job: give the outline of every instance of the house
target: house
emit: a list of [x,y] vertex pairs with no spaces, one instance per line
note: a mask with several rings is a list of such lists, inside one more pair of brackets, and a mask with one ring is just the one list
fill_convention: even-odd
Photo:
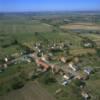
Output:
[[79,63],[80,59],[78,57],[74,57],[73,60],[74,63],[77,64]]
[[92,47],[92,44],[90,43],[84,43],[84,47],[89,48],[87,47]]
[[89,39],[86,39],[82,41],[82,43],[83,47],[88,48],[92,48],[96,46],[95,42]]
[[89,76],[92,72],[93,74],[93,68],[89,67],[85,67],[87,68],[84,68],[84,72],[88,74]]
[[67,79],[66,81],[65,79],[62,84],[64,86],[66,86],[68,83]]
[[60,46],[52,46],[52,48],[51,46],[49,50],[52,52],[58,52],[63,50],[64,49]]
[[53,73],[58,74],[61,72],[60,68],[61,67],[55,64],[51,64],[51,68]]
[[68,80],[74,77],[71,73],[67,73],[63,75],[63,78],[66,80]]
[[63,78],[67,80],[71,78],[70,77],[69,75],[63,75]]
[[81,73],[77,75],[76,74],[75,79],[84,80],[85,80],[89,79],[89,75],[88,75],[84,73],[85,74]]
[[4,59],[5,62],[8,62],[8,58],[6,56]]
[[62,91],[61,87],[60,89],[56,90],[55,94],[57,95],[58,94],[62,92]]
[[46,63],[48,59],[48,56],[46,55],[42,55],[41,60],[45,61]]
[[82,94],[82,97],[86,100],[90,98],[89,94],[87,92],[83,91],[82,90],[81,96]]
[[34,59],[36,56],[36,54],[34,53],[32,53],[28,55],[29,57]]
[[78,70],[78,66],[75,66],[72,61],[71,63],[70,61],[69,65],[69,69],[70,67],[73,71],[77,71]]
[[3,66],[5,69],[9,66],[5,63]]
[[36,60],[37,65],[44,69],[46,72],[50,67],[50,65],[42,60],[41,59],[37,59],[39,60]]
[[60,60],[61,62],[66,63],[67,59],[65,57],[61,57]]

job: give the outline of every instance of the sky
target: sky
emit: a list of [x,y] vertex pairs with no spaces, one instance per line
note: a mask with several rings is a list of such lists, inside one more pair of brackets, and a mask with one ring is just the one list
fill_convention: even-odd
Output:
[[100,11],[100,0],[0,0],[0,12],[16,12],[31,11]]

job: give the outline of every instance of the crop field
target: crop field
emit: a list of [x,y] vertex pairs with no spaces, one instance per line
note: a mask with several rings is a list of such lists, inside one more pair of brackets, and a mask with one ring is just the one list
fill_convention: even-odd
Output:
[[77,49],[79,48],[70,50],[70,53],[73,55],[85,54],[89,53],[94,54],[96,53],[96,50],[94,49],[81,49],[83,48],[79,49],[81,48]]
[[78,30],[76,29],[87,30],[100,30],[100,25],[98,25],[90,23],[73,23],[71,24],[63,25],[59,28],[65,29]]
[[11,34],[11,33],[15,34],[26,33],[41,32],[48,32],[52,31],[52,26],[48,25],[49,24],[39,23],[34,23],[34,22],[30,24],[19,23],[15,24],[16,23],[12,24],[6,23],[8,24],[4,23],[5,24],[0,24],[0,33],[7,33],[5,34],[9,33]]

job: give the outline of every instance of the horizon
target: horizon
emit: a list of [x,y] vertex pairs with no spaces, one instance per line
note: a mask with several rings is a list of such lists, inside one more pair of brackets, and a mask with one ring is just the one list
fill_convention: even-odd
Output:
[[81,11],[83,10],[79,11],[67,11],[61,10],[63,11],[10,11],[2,12],[4,11],[1,12],[0,10],[0,14],[3,13],[100,13],[100,10],[96,11],[98,10],[92,10],[88,11],[87,9],[87,11],[85,10]]
[[9,0],[0,0],[0,12],[49,12],[47,11],[52,12],[57,12],[64,11],[71,12],[76,11],[74,12],[79,11],[100,11],[100,6],[99,8],[100,0],[13,0],[15,1]]

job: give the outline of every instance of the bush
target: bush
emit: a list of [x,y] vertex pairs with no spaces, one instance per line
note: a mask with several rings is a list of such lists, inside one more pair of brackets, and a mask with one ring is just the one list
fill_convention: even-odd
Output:
[[49,72],[45,74],[42,79],[42,82],[47,85],[50,84],[57,82],[56,81],[55,77]]
[[12,85],[13,90],[14,89],[18,89],[23,87],[24,85],[24,81],[19,77],[15,77],[13,80]]
[[37,76],[39,75],[33,74],[31,78],[33,80],[34,80],[39,77]]
[[20,78],[25,81],[28,81],[28,75],[25,71],[21,71],[21,73],[19,75]]
[[45,84],[55,83],[56,82],[55,78],[51,77],[49,77],[44,80]]
[[100,57],[100,49],[96,49],[97,55],[98,56]]
[[82,81],[78,79],[76,79],[75,81],[74,79],[74,84],[77,86],[82,86],[86,84]]

